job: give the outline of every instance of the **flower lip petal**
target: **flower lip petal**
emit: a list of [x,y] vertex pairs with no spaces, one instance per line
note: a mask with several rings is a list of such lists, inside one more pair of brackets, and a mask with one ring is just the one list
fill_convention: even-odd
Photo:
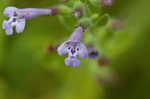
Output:
[[7,28],[8,21],[4,20],[2,24],[2,28],[5,29]]
[[13,33],[13,29],[11,25],[11,24],[8,23],[8,21],[4,20],[2,24],[2,26],[6,33],[6,35],[12,35]]
[[68,58],[66,58],[65,61],[66,66],[71,66],[72,65],[72,61]]
[[72,56],[69,57],[65,59],[65,63],[68,67],[69,66],[73,65],[74,67],[78,67],[81,63],[76,57]]
[[12,27],[10,28],[8,28],[4,31],[6,31],[6,35],[12,35],[13,34],[13,30]]
[[19,33],[23,32],[25,27],[25,19],[19,19],[17,24],[16,25],[16,32]]
[[84,58],[88,56],[88,51],[86,47],[83,43],[80,43],[79,49],[80,47],[80,49],[78,54],[80,58]]
[[73,66],[77,68],[81,63],[78,59],[75,59],[73,63]]
[[66,43],[68,41],[65,42],[58,47],[57,50],[58,54],[61,56],[63,56],[67,54],[68,53]]

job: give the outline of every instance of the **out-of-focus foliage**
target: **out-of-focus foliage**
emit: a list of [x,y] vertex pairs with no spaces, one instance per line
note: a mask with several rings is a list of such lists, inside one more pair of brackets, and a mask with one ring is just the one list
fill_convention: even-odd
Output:
[[[104,12],[109,12],[111,17],[116,18],[123,17],[123,28],[120,29],[114,32],[106,29],[108,27],[96,27],[91,30],[87,30],[83,36],[83,42],[92,42],[100,52],[100,55],[105,55],[108,59],[109,63],[108,66],[99,66],[95,60],[83,59],[80,67],[76,68],[70,67],[66,67],[64,63],[64,57],[60,57],[56,52],[48,54],[46,49],[49,44],[59,44],[68,38],[70,34],[73,30],[74,22],[69,22],[65,25],[60,22],[60,17],[52,16],[47,16],[35,18],[27,21],[26,27],[25,31],[21,34],[16,34],[12,36],[5,36],[4,30],[0,29],[0,99],[61,99],[114,99],[142,99],[140,98],[148,99],[150,98],[149,93],[150,85],[150,62],[149,64],[150,56],[150,45],[149,47],[150,39],[150,30],[149,25],[150,19],[149,6],[150,0],[114,0],[114,3],[112,7],[101,9]],[[0,24],[5,19],[6,19],[3,15],[3,11],[5,7],[10,6],[15,6],[19,8],[26,8],[30,7],[41,8],[45,8],[61,4],[60,0],[0,0]],[[98,10],[89,6],[94,12]],[[89,0],[80,0],[86,2]]]

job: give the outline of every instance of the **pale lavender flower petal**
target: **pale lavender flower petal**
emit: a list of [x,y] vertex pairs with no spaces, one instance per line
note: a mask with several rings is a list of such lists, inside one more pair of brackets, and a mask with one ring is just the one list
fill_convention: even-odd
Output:
[[7,24],[7,28],[5,29],[6,35],[12,35],[13,34],[13,30],[10,24]]
[[50,10],[52,9],[46,9],[32,8],[25,8],[23,9],[18,9],[17,11],[17,15],[24,18],[28,19],[33,18],[39,16],[46,15],[50,15],[52,11]]
[[80,48],[78,56],[79,54],[80,58],[84,58],[88,56],[88,51],[86,47],[83,43],[80,43],[80,47],[78,48]]
[[66,42],[65,42],[59,46],[57,50],[58,54],[61,56],[63,56],[68,53],[66,46]]
[[65,59],[65,64],[68,66],[74,65],[72,66],[77,67],[82,63],[77,59],[75,58],[77,57],[69,57]]
[[25,19],[19,19],[18,22],[18,24],[16,24],[16,32],[19,33],[23,32],[25,27]]
[[78,59],[74,58],[76,59],[73,59],[73,65],[74,67],[78,67],[81,63]]
[[9,22],[5,20],[4,19],[2,26],[6,33],[6,35],[12,35],[13,34],[13,30],[11,24],[9,24]]
[[8,21],[4,20],[2,24],[2,28],[5,29],[6,29]]
[[79,27],[75,29],[75,30],[72,34],[70,38],[70,40],[76,42],[80,42],[82,37],[83,28],[80,26]]
[[104,6],[111,6],[112,4],[112,0],[101,0],[101,4]]
[[71,59],[67,57],[65,60],[65,61],[66,66],[70,66],[74,63],[70,60]]
[[6,8],[5,8],[4,12],[3,12],[6,17],[10,17],[14,16],[14,14],[17,10],[17,8],[15,7],[8,7]]

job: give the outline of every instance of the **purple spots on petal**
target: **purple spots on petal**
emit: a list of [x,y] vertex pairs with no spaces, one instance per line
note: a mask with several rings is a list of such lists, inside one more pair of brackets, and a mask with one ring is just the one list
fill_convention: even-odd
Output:
[[14,16],[17,16],[16,10],[14,13]]
[[16,22],[16,17],[15,19],[14,17],[12,22]]
[[70,48],[72,47],[68,47],[68,50],[72,49]]
[[14,16],[14,12],[18,9],[15,7],[9,7],[5,8],[4,12],[3,12],[6,17],[10,17]]
[[76,53],[75,49],[72,48],[71,50],[72,56],[75,52]]

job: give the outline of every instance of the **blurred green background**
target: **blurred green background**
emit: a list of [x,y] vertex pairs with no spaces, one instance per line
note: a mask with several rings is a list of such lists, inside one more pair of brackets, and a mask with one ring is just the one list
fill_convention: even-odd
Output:
[[[58,17],[50,16],[38,17],[27,21],[26,28],[24,32],[20,35],[6,36],[4,30],[0,29],[0,99],[142,99],[150,99],[150,55],[150,5],[149,7],[150,1],[148,0],[115,0],[115,2],[111,8],[108,11],[112,17],[119,17],[121,16],[125,19],[124,24],[124,28],[111,34],[104,31],[103,32],[103,28],[99,28],[95,29],[96,41],[95,45],[100,46],[99,52],[101,49],[104,51],[100,52],[100,56],[104,53],[109,59],[109,64],[106,66],[99,66],[96,61],[98,60],[82,59],[82,64],[77,68],[70,67],[66,67],[64,63],[64,58],[67,56],[61,57],[55,52],[51,53],[47,53],[46,49],[49,45],[54,44],[60,44],[67,39],[73,30],[67,30],[66,24],[65,26],[59,21]],[[0,0],[0,24],[5,18],[3,14],[3,10],[8,6],[15,6],[18,8],[27,8],[31,7],[38,8],[45,8],[53,6],[61,3],[60,0]],[[68,23],[68,25],[76,25],[74,24]]]

